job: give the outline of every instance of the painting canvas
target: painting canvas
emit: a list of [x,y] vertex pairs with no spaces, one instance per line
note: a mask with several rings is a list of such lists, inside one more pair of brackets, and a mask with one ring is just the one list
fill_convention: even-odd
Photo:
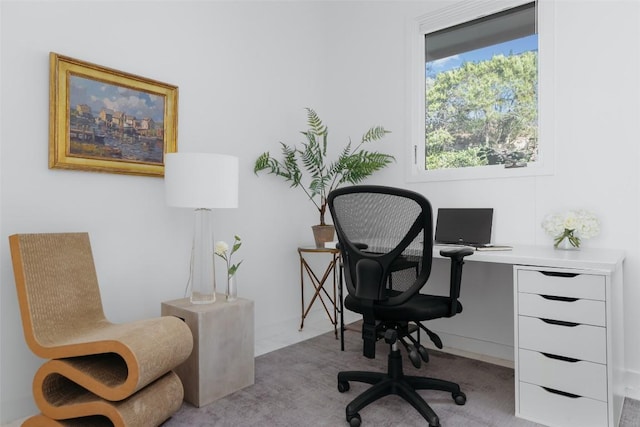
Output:
[[65,57],[51,53],[51,83],[50,168],[76,169],[141,175],[160,176],[164,175],[164,153],[176,151],[177,103],[177,87],[148,79]]

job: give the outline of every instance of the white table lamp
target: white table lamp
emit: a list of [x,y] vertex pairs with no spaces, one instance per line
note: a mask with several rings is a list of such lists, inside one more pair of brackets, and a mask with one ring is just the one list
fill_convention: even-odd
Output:
[[166,202],[168,206],[194,209],[195,219],[190,269],[191,303],[196,304],[215,303],[216,296],[213,230],[211,220],[211,208],[238,208],[239,162],[238,157],[208,153],[166,153],[165,158],[165,190]]

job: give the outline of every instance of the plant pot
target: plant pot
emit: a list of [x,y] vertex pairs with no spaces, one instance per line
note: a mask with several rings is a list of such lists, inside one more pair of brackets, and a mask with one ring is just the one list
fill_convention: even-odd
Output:
[[313,225],[312,228],[314,236],[315,242],[317,248],[323,248],[326,242],[330,242],[334,240],[335,229],[333,225]]

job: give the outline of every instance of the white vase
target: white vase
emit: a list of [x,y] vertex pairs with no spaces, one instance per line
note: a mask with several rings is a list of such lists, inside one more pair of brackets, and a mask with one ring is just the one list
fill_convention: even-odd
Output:
[[565,237],[556,247],[556,249],[563,250],[578,250],[581,248],[578,246],[574,246],[568,237]]
[[236,275],[235,275],[228,277],[226,293],[226,301],[231,302],[229,301],[233,301],[237,299],[237,282]]

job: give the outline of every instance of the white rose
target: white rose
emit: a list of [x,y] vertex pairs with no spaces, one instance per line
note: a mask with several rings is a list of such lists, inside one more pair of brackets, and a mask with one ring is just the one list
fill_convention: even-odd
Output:
[[579,211],[580,218],[580,222],[579,226],[577,230],[581,237],[586,238],[591,238],[599,234],[600,230],[600,224],[598,219],[592,214],[586,211]]
[[219,256],[225,256],[227,251],[228,251],[229,247],[227,243],[223,241],[219,241],[215,243],[214,250],[215,254]]
[[555,237],[563,233],[565,228],[564,224],[564,220],[560,216],[555,214],[551,214],[546,216],[542,223],[542,226],[546,233],[552,237]]
[[572,211],[568,211],[565,216],[564,221],[564,229],[575,230],[578,226],[580,222],[580,221],[576,212]]

